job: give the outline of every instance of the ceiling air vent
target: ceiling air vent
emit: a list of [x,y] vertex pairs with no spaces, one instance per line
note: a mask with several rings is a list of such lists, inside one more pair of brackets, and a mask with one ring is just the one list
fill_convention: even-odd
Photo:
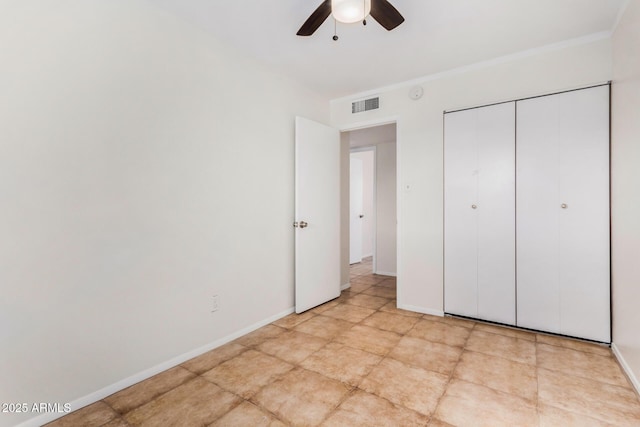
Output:
[[352,102],[352,114],[358,113],[371,110],[378,109],[379,107],[379,97],[378,97]]

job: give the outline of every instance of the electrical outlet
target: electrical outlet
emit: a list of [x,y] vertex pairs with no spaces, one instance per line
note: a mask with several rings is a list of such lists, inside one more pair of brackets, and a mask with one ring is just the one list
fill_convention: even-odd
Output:
[[214,312],[218,310],[219,308],[219,297],[218,295],[214,295],[213,297],[212,312]]

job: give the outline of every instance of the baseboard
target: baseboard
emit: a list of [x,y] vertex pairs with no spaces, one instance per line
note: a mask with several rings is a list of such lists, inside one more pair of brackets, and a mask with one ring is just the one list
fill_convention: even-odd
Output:
[[380,275],[395,277],[397,277],[397,273],[392,272],[376,271],[375,274]]
[[632,384],[638,394],[640,394],[640,382],[633,372],[621,353],[615,343],[611,343],[611,348],[616,358],[622,367]]
[[[71,402],[71,410],[75,411],[89,405],[99,401],[115,393],[187,361],[193,358],[212,350],[290,314],[294,312],[295,308],[291,308],[249,326],[208,344],[173,358],[115,383]],[[20,423],[15,427],[38,427],[67,415],[66,413],[45,413]]]
[[427,308],[410,305],[398,304],[398,308],[405,310],[410,311],[441,317],[444,317],[444,311],[431,309]]
[[350,282],[346,282],[348,283],[341,285],[341,291],[342,291],[351,287]]

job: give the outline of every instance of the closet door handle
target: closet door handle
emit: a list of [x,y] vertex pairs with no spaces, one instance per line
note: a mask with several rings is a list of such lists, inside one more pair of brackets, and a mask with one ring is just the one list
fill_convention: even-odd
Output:
[[477,209],[477,205],[474,204],[472,205],[471,206],[472,209]]
[[561,208],[563,209],[567,209],[568,207],[568,205],[563,203],[562,205],[561,203]]

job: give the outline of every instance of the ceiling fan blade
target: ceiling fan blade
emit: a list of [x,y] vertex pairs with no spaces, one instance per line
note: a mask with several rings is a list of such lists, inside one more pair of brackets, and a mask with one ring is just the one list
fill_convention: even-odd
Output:
[[311,15],[300,28],[297,33],[298,36],[308,36],[312,35],[329,16],[331,13],[331,0],[325,0]]
[[372,0],[370,15],[381,25],[385,28],[390,31],[392,30],[404,22],[404,17],[399,13],[397,9],[386,0]]

